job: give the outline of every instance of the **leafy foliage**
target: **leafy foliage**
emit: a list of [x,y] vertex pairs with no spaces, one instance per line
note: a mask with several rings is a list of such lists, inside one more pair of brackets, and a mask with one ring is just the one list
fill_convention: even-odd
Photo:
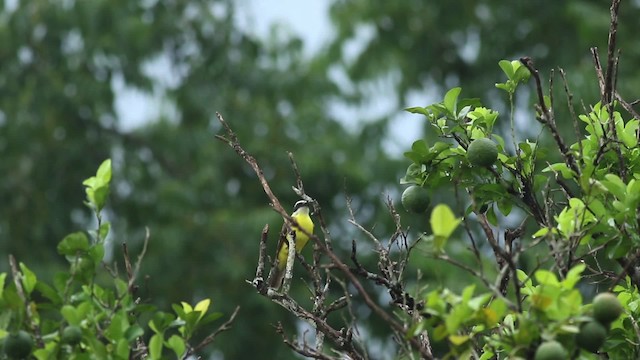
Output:
[[[36,347],[32,355],[38,359],[125,359],[138,358],[161,359],[171,352],[175,358],[185,358],[201,347],[194,340],[194,336],[210,323],[221,317],[222,313],[208,313],[211,299],[203,299],[193,307],[185,302],[173,306],[173,312],[165,312],[139,300],[137,280],[139,265],[133,271],[129,259],[125,259],[127,278],[118,277],[118,270],[103,262],[105,241],[109,231],[108,223],[104,222],[95,231],[71,233],[57,245],[58,253],[68,261],[68,270],[57,273],[51,283],[41,280],[25,263],[19,262],[19,268],[12,267],[13,282],[7,282],[7,273],[0,273],[0,306],[3,310],[0,325],[0,339],[9,338],[17,334],[35,339]],[[111,183],[111,160],[105,160],[99,168],[96,175],[85,180],[88,207],[92,209],[98,219],[102,219],[101,210],[105,204]],[[18,353],[13,349],[17,340],[6,340],[4,351],[9,355]],[[30,355],[30,349],[23,352],[21,358]]]
[[[458,295],[445,288],[424,293],[425,311],[430,317],[415,324],[407,335],[416,336],[426,329],[434,341],[447,343],[447,358],[531,358],[540,344],[560,343],[573,358],[589,359],[598,357],[590,353],[606,354],[611,358],[637,358],[639,349],[634,343],[636,332],[632,315],[640,283],[637,273],[626,264],[633,263],[638,246],[637,235],[638,184],[637,119],[625,120],[615,108],[616,104],[595,104],[590,113],[578,116],[585,124],[585,138],[569,146],[570,152],[561,154],[562,162],[548,164],[547,154],[538,151],[537,141],[518,140],[512,132],[512,151],[508,151],[505,139],[490,132],[494,123],[501,120],[498,112],[485,108],[475,100],[458,100],[460,89],[456,87],[447,93],[442,102],[422,108],[410,108],[406,110],[424,116],[443,141],[430,148],[419,139],[405,155],[412,162],[401,182],[418,183],[436,192],[451,191],[449,184],[453,183],[460,202],[467,203],[463,224],[471,241],[471,249],[479,263],[487,261],[483,245],[488,245],[497,266],[495,279],[449,257],[447,248],[438,237],[442,227],[455,228],[459,221],[452,215],[442,218],[447,206],[439,205],[432,210],[431,221],[432,236],[423,236],[419,240],[431,245],[431,257],[451,262],[482,280],[484,291],[478,293],[475,285],[468,286]],[[498,163],[488,168],[471,167],[463,156],[471,139],[492,137],[499,143]],[[517,62],[500,61],[508,81],[495,85],[512,97],[517,87],[529,78],[529,70]],[[599,281],[610,285],[619,295],[602,294],[596,298],[598,312],[582,299]],[[518,266],[518,260],[531,254],[538,259],[535,270],[529,272]],[[508,228],[509,216],[516,207],[522,223],[518,228]],[[538,227],[530,240],[523,236],[526,225]],[[553,121],[553,113],[538,115],[543,123]],[[505,241],[502,245],[497,242],[501,232]],[[486,237],[486,242],[477,240],[478,235]],[[607,305],[603,298],[611,299]]]

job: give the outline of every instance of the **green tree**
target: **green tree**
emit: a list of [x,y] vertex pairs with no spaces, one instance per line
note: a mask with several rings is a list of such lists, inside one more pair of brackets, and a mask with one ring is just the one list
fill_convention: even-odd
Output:
[[[2,112],[0,142],[3,152],[0,187],[0,244],[1,252],[32,263],[33,270],[46,276],[63,267],[54,245],[72,229],[86,227],[94,218],[81,207],[82,193],[78,181],[104,158],[113,156],[114,184],[105,215],[114,225],[107,247],[107,262],[120,260],[121,243],[127,242],[133,251],[140,251],[147,227],[151,234],[148,255],[142,270],[150,279],[140,292],[144,301],[164,305],[190,299],[212,298],[219,310],[228,314],[240,303],[243,308],[236,326],[239,333],[256,334],[251,340],[225,341],[215,345],[229,358],[245,358],[256,352],[270,353],[281,344],[271,325],[283,317],[257,298],[245,281],[255,272],[252,263],[257,257],[257,234],[266,221],[276,228],[282,224],[253,178],[213,136],[218,130],[214,115],[217,110],[242,123],[237,134],[252,141],[248,149],[266,163],[268,177],[280,179],[276,190],[291,206],[297,199],[290,187],[295,184],[286,151],[294,152],[310,191],[327,205],[328,214],[339,211],[345,188],[356,199],[382,196],[384,185],[397,179],[399,162],[390,160],[380,147],[385,128],[383,124],[364,125],[356,132],[348,132],[326,109],[330,100],[341,96],[338,87],[326,78],[326,72],[303,57],[301,40],[276,33],[265,45],[238,28],[234,1],[148,2],[100,1],[64,3],[26,1],[1,10],[0,36],[3,40],[0,108]],[[130,89],[162,97],[163,108],[159,117],[134,130],[124,130],[115,107],[114,84],[122,82]],[[148,69],[155,63],[165,63],[160,75]],[[336,223],[336,228],[349,228],[347,223]],[[384,206],[379,199],[373,208]]]
[[[554,148],[543,149],[538,140],[520,139],[513,125],[515,109],[513,104],[506,115],[484,106],[478,99],[462,98],[459,86],[449,90],[441,101],[425,107],[409,107],[408,112],[422,115],[439,140],[433,143],[418,138],[404,155],[411,162],[401,183],[412,184],[411,191],[402,195],[404,205],[429,202],[419,190],[447,194],[454,199],[455,210],[446,204],[437,204],[429,213],[430,230],[413,239],[392,205],[389,211],[396,224],[396,232],[383,239],[351,217],[351,222],[362,231],[352,242],[353,252],[347,257],[333,251],[333,242],[340,242],[321,221],[321,235],[312,237],[315,244],[313,262],[305,267],[312,304],[306,304],[289,291],[287,276],[281,290],[265,286],[264,259],[261,255],[253,285],[260,294],[286,309],[315,330],[315,340],[288,337],[284,329],[285,342],[296,352],[306,357],[328,359],[367,359],[370,355],[366,331],[371,320],[357,315],[365,307],[393,333],[399,358],[560,359],[638,358],[640,348],[637,344],[637,303],[640,296],[640,275],[637,268],[639,183],[638,132],[640,121],[632,105],[617,94],[615,75],[619,0],[613,0],[606,69],[596,66],[602,98],[583,113],[570,118],[574,126],[585,130],[575,143],[567,142],[559,131],[555,109],[561,105],[544,90],[539,73],[530,58],[498,62],[506,80],[494,86],[511,99],[518,88],[531,79],[537,99],[535,118],[554,141]],[[426,272],[444,263],[468,273],[462,284],[445,283],[439,286],[409,272],[409,262]],[[255,160],[247,156],[230,128],[226,127],[228,144],[253,168],[268,194],[268,182]],[[359,262],[356,248],[373,241],[378,258],[375,271]],[[493,132],[497,121],[511,122],[513,131],[507,138]],[[289,227],[295,226],[274,194],[268,196]],[[382,305],[371,297],[386,291],[391,306]],[[424,212],[423,206],[408,206],[413,212]],[[554,161],[550,150],[559,153],[560,161]],[[378,290],[370,290],[365,284],[377,286]]]
[[85,180],[86,204],[97,219],[97,227],[86,232],[74,232],[63,238],[56,247],[58,253],[65,258],[67,265],[65,271],[57,272],[52,282],[43,280],[23,262],[18,263],[13,256],[9,256],[11,277],[5,272],[0,273],[0,306],[2,316],[0,356],[4,359],[94,359],[162,359],[170,355],[175,358],[185,359],[198,354],[215,339],[218,334],[228,329],[237,313],[237,308],[228,320],[201,340],[196,341],[195,335],[202,331],[203,327],[221,317],[222,313],[209,313],[211,299],[203,299],[193,306],[183,301],[172,306],[172,312],[165,312],[142,302],[139,296],[140,265],[145,255],[146,243],[142,253],[133,260],[127,251],[123,257],[125,264],[124,274],[120,277],[118,270],[103,262],[105,250],[105,240],[111,229],[110,223],[104,219],[103,212],[111,188],[112,172],[112,162],[109,158],[100,165],[95,175]]
[[[438,86],[442,91],[453,86],[463,86],[472,94],[485,94],[486,100],[496,101],[500,96],[491,85],[500,74],[493,64],[500,59],[532,56],[544,74],[559,66],[571,70],[569,74],[577,96],[594,101],[598,96],[589,47],[598,47],[602,52],[606,47],[606,35],[609,25],[608,4],[590,0],[523,2],[518,3],[494,1],[428,2],[416,0],[403,2],[335,0],[331,8],[331,18],[336,29],[334,38],[326,55],[331,59],[343,59],[343,67],[355,84],[362,84],[392,73],[397,77],[398,98],[404,100],[409,90],[421,91],[427,86]],[[622,4],[618,42],[628,58],[621,63],[619,76],[629,80],[618,89],[623,94],[632,93],[640,81],[633,65],[640,54],[634,45],[634,21],[640,8],[636,2]],[[366,42],[361,51],[354,56],[347,43],[361,37]]]
[[[505,4],[490,1],[466,6],[409,2],[398,4],[335,1],[332,12],[338,35],[326,51],[311,60],[303,57],[301,39],[276,33],[266,44],[239,29],[236,20],[236,1],[215,0],[135,2],[98,0],[79,2],[19,1],[10,7],[3,2],[0,15],[0,146],[3,156],[0,167],[0,251],[30,263],[41,279],[66,266],[54,249],[69,230],[86,228],[95,218],[82,207],[81,179],[106,157],[114,158],[114,183],[105,214],[113,224],[106,262],[121,260],[121,243],[126,242],[134,252],[140,251],[148,227],[152,235],[143,271],[150,278],[140,291],[143,301],[167,305],[176,301],[212,298],[216,308],[228,315],[238,303],[243,306],[235,326],[238,333],[260,336],[229,336],[215,347],[229,358],[245,358],[260,352],[283,358],[290,355],[271,325],[282,319],[290,327],[296,320],[276,311],[243,282],[253,275],[260,229],[267,222],[276,230],[282,223],[249,170],[212,137],[220,130],[214,114],[218,110],[228,119],[245,146],[261,163],[278,196],[289,206],[298,199],[290,188],[296,183],[285,151],[293,151],[308,193],[320,203],[333,233],[346,240],[334,244],[339,255],[347,254],[357,230],[346,219],[345,192],[351,196],[351,204],[360,223],[385,239],[397,229],[383,210],[385,193],[401,194],[395,182],[405,173],[401,161],[389,158],[380,145],[389,127],[384,118],[347,131],[341,124],[359,119],[339,119],[327,110],[333,102],[360,99],[326,77],[330,70],[345,64],[350,78],[360,89],[377,76],[395,70],[401,77],[396,91],[400,99],[426,83],[444,89],[461,83],[467,94],[484,94],[499,78],[495,61],[530,53],[543,71],[559,64],[568,69],[575,88],[597,94],[596,86],[585,86],[592,73],[587,47],[594,45],[603,47],[608,20],[605,9],[593,1],[548,2],[542,5]],[[114,107],[116,82],[162,99],[158,118],[137,129],[125,131]],[[635,47],[625,45],[633,32],[634,4],[621,13],[620,42],[626,53],[618,74],[627,80],[619,85],[622,93],[638,87],[631,66],[638,55]],[[354,23],[374,29],[374,38],[354,61],[345,61],[342,52],[356,27]],[[444,264],[424,277],[443,283],[465,275]],[[389,350],[389,331],[376,319],[366,330]],[[480,39],[475,60],[463,51],[468,39]],[[406,218],[416,229],[431,231],[422,217]],[[578,37],[547,36],[564,33],[569,24],[576,25]],[[362,263],[375,268],[367,251],[361,249]],[[294,283],[293,293],[306,294],[303,283]],[[446,192],[434,193],[432,203],[439,203]],[[162,74],[148,70],[159,63]],[[270,244],[275,245],[275,233],[272,229]],[[500,98],[496,89],[491,100]],[[370,291],[376,285],[364,284]]]

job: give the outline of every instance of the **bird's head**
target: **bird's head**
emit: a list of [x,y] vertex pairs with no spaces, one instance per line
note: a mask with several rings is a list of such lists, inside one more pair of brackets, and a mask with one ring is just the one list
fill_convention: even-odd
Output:
[[305,200],[300,200],[295,203],[294,208],[294,213],[299,213],[303,212],[312,213],[311,209],[310,202],[309,202]]

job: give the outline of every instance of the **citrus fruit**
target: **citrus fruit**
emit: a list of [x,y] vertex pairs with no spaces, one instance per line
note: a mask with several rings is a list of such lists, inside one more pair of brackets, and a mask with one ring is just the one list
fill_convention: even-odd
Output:
[[599,322],[604,325],[608,325],[619,317],[623,313],[623,308],[620,302],[614,294],[610,293],[601,293],[596,296],[593,301],[593,315],[595,319]]
[[79,344],[82,339],[82,331],[80,327],[73,325],[69,325],[71,326],[68,326],[63,330],[61,338],[62,342],[71,345],[75,345]]
[[31,335],[25,331],[21,330],[20,331],[7,335],[4,341],[4,351],[10,359],[19,359],[26,358],[31,352],[34,344]]
[[413,185],[405,189],[401,197],[401,201],[404,208],[409,212],[417,213],[421,213],[425,212],[428,208],[430,204],[430,198],[427,190],[417,185]]
[[585,324],[581,326],[580,331],[576,336],[576,342],[578,346],[592,353],[596,353],[604,343],[606,339],[607,334],[607,330],[602,324],[597,321],[590,321]]
[[485,138],[479,138],[471,142],[467,150],[467,158],[470,163],[474,166],[483,167],[487,167],[493,165],[497,159],[498,153],[496,144],[492,140]]
[[546,341],[540,345],[537,349],[535,353],[534,360],[564,360],[568,359],[568,354],[564,347],[560,343],[556,341]]

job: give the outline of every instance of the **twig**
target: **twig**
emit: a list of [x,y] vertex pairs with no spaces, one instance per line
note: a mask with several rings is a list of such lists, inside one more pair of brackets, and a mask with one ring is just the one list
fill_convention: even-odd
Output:
[[265,224],[261,233],[259,251],[258,264],[256,270],[256,274],[254,279],[252,283],[254,287],[260,291],[260,293],[265,293],[269,283],[270,277],[266,282],[264,277],[265,271],[265,263],[267,246],[267,242],[269,229],[269,225]]
[[[310,237],[320,251],[327,256],[335,267],[344,274],[363,299],[365,303],[374,313],[388,324],[395,332],[405,333],[405,328],[374,301],[356,276],[344,262],[332,251],[330,242],[324,242],[317,236],[300,227],[301,232]],[[228,137],[216,135],[216,138],[224,141],[240,155],[252,168],[256,174],[275,210],[284,218],[286,223],[292,227],[297,227],[297,223],[287,214],[271,189],[257,161],[242,148],[235,134],[220,114],[216,113],[218,119],[225,129]],[[331,334],[332,341],[342,348],[347,349],[351,353],[358,354],[351,340],[345,343],[342,335],[333,333],[334,329],[327,325],[325,320],[314,315],[298,305],[285,294],[280,294],[268,288],[266,296],[295,314],[300,318],[312,321],[321,331],[325,331]],[[420,353],[423,358],[428,359],[434,358],[430,348],[425,348],[417,338],[412,338],[408,340],[414,349]],[[328,231],[320,214],[317,215],[324,233],[328,235]]]
[[147,250],[150,237],[150,231],[148,227],[145,228],[145,237],[142,250],[137,259],[135,265],[135,270],[132,266],[129,255],[127,243],[122,243],[123,249],[123,254],[128,280],[128,290],[130,294],[135,295],[138,288],[135,284],[136,279],[140,269],[142,261],[145,255]]
[[[297,341],[293,341],[287,338],[281,323],[278,323],[276,327],[276,332],[282,336],[283,342],[293,350],[303,356],[312,358],[316,359],[327,360],[337,360],[341,358],[332,357],[321,352],[316,349],[312,348],[304,341],[301,347]],[[354,359],[361,360],[362,358],[357,357]]]
[[25,311],[29,326],[31,327],[35,336],[38,346],[38,347],[43,348],[45,344],[42,338],[40,328],[30,305],[30,301],[27,295],[24,290],[23,284],[23,280],[24,276],[19,269],[16,261],[14,256],[10,253],[9,258],[10,267],[12,274],[13,280],[16,287],[16,291],[21,300],[22,300],[25,307]]
[[232,314],[228,320],[221,325],[212,333],[206,337],[197,345],[193,349],[183,356],[183,359],[187,359],[192,354],[197,352],[205,347],[211,343],[219,334],[232,328],[232,324],[236,317],[241,307],[237,306]]
[[573,105],[573,95],[570,90],[564,69],[559,68],[559,70],[563,83],[565,94],[566,95],[568,108],[573,121],[575,135],[578,143],[580,156],[579,157],[580,162],[583,163],[583,155],[584,153],[583,148],[582,141],[580,141],[581,136],[578,127],[578,118],[575,112]]
[[551,110],[547,108],[544,98],[539,71],[534,67],[533,62],[530,57],[524,57],[519,60],[530,72],[534,78],[536,86],[536,92],[538,96],[538,104],[541,114],[537,118],[542,124],[548,126],[557,145],[561,153],[565,160],[565,162],[578,176],[581,172],[580,169],[577,165],[574,157],[569,148],[564,143],[564,141],[560,135],[556,125],[554,116]]
[[613,0],[610,9],[611,18],[608,36],[607,66],[604,81],[603,98],[604,104],[608,104],[612,102],[613,96],[615,90],[614,85],[614,78],[615,68],[614,64],[615,60],[615,52],[617,35],[618,19],[619,6],[621,1],[619,0]]

